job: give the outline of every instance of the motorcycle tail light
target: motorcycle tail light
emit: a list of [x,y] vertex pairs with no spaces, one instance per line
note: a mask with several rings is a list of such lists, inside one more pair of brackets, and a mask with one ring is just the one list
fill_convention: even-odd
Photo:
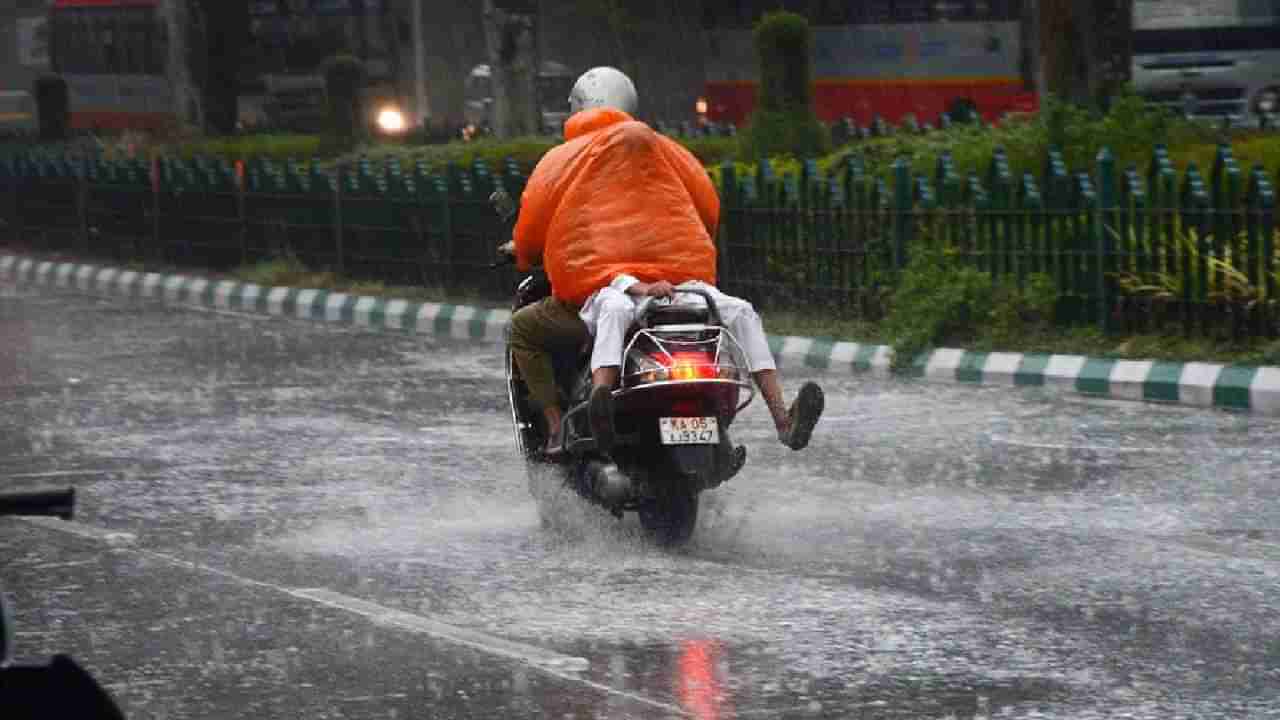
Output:
[[736,370],[732,368],[721,369],[716,363],[713,355],[700,352],[675,352],[670,354],[664,353],[645,354],[638,364],[644,369],[636,376],[640,384],[668,381],[685,381],[729,377],[725,373],[726,369],[732,372],[732,376],[736,377]]
[[675,381],[681,381],[703,379],[711,379],[720,377],[720,368],[716,365],[714,357],[706,353],[694,352],[676,352],[669,355],[658,355],[652,357],[666,369],[668,378]]

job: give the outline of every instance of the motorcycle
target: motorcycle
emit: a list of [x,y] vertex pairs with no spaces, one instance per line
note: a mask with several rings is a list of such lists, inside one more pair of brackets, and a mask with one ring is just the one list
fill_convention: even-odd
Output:
[[[728,432],[736,416],[752,402],[755,392],[742,348],[723,323],[712,295],[700,289],[680,289],[675,302],[656,300],[649,303],[626,335],[619,384],[613,391],[614,439],[608,452],[603,452],[592,437],[588,412],[592,382],[589,364],[590,348],[568,351],[552,355],[558,387],[568,402],[561,430],[565,452],[553,460],[542,454],[548,434],[544,414],[534,407],[509,347],[506,352],[506,378],[516,445],[527,466],[530,488],[544,525],[554,524],[556,493],[564,487],[620,519],[630,512],[637,512],[641,526],[663,546],[688,542],[696,526],[700,493],[721,485],[743,468],[746,449],[732,445]],[[536,271],[518,283],[512,306],[512,313],[551,294],[543,273]],[[489,199],[508,226],[514,226],[515,208],[510,196],[499,190]]]
[[[79,718],[98,720],[124,720],[124,715],[108,692],[81,666],[68,656],[60,654],[54,656],[47,665],[19,665],[12,661],[13,633],[12,616],[4,597],[0,594],[0,707],[6,720],[35,720],[39,718]],[[49,516],[70,520],[74,511],[74,489],[67,490],[0,494],[0,516]]]

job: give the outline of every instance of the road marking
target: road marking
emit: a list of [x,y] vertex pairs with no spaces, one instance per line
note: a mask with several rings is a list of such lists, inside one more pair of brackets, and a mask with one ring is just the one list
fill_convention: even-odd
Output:
[[[322,588],[291,588],[245,577],[228,571],[161,553],[134,547],[122,550],[191,570],[210,574],[243,586],[262,589],[327,607],[344,610],[365,618],[377,625],[405,630],[491,655],[517,661],[550,676],[683,717],[691,717],[690,713],[681,707],[584,678],[577,674],[587,669],[588,661],[584,658],[565,655],[534,646],[515,642],[446,623],[429,617],[390,608]],[[112,545],[131,544],[137,539],[132,533],[110,531],[76,522],[45,518],[22,517],[22,521],[75,536],[107,542]]]
[[197,311],[204,312],[215,315],[244,320],[262,321],[272,319],[271,317],[249,312],[236,310],[227,310],[200,306],[192,308]]
[[74,567],[80,567],[99,564],[99,560],[94,560],[74,561],[55,563],[43,563],[35,566],[36,569],[41,570]]
[[[38,473],[29,473],[13,474],[5,476],[5,480],[47,479],[67,477],[81,477],[97,475],[106,475],[115,472],[110,470],[79,470],[57,471]],[[55,387],[63,387],[59,385]]]
[[66,521],[49,517],[18,517],[20,521],[39,526],[55,531],[87,539],[99,541],[115,547],[131,545],[136,541],[136,534],[125,532],[108,530],[73,521]]
[[1186,548],[1210,554],[1237,559],[1257,560],[1267,562],[1280,562],[1280,543],[1240,536],[1223,538],[1201,531],[1194,531],[1190,534],[1174,536],[1147,534],[1147,537],[1158,543],[1171,541]]
[[493,636],[444,623],[427,617],[391,608],[322,588],[284,590],[289,595],[329,607],[341,609],[366,618],[377,624],[403,629],[451,641],[458,644],[523,662],[558,669],[586,669],[587,662],[584,658],[568,656],[533,646],[509,641]]
[[1073,444],[1046,443],[1018,440],[993,434],[990,439],[993,444],[997,444],[1038,449],[1057,450],[1081,450],[1101,452],[1177,454],[1185,451],[1173,448],[1137,447]]

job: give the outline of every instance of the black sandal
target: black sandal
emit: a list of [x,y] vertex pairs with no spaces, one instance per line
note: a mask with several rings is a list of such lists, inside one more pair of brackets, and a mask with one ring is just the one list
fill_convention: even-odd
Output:
[[736,476],[742,469],[745,465],[747,458],[747,450],[745,446],[739,445],[732,450],[729,459],[728,469],[724,479],[726,481]]
[[563,443],[563,437],[553,440],[549,438],[543,449],[542,455],[545,459],[554,460],[561,458],[565,454],[565,449]]
[[815,382],[805,382],[788,412],[789,426],[788,431],[778,433],[782,443],[793,450],[800,450],[806,447],[811,437],[814,428],[824,409],[824,396],[822,390]]

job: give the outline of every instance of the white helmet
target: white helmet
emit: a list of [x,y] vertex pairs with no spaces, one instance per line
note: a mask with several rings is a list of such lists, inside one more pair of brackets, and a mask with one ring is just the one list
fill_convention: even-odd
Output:
[[634,84],[628,76],[613,67],[601,66],[589,70],[578,78],[569,94],[569,102],[571,114],[598,107],[611,107],[633,115],[638,107],[638,97]]

